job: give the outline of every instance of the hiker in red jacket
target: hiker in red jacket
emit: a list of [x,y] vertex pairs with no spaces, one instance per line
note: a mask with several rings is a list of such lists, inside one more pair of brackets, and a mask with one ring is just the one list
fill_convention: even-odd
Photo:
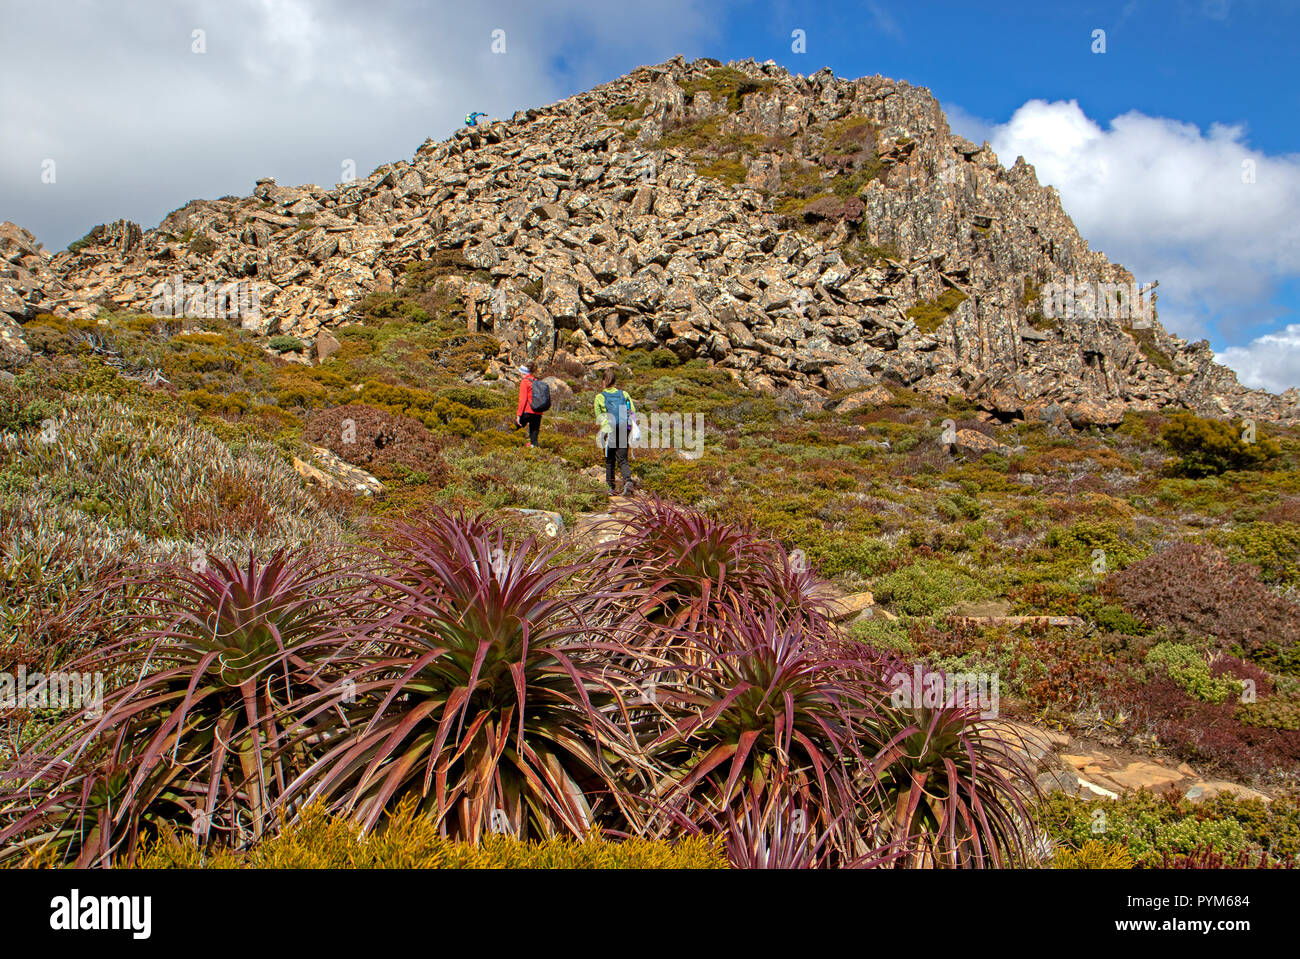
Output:
[[517,426],[528,426],[528,437],[527,448],[538,447],[538,437],[543,413],[550,405],[548,385],[537,380],[533,374],[533,363],[526,362],[518,368],[523,377],[520,385],[517,415]]

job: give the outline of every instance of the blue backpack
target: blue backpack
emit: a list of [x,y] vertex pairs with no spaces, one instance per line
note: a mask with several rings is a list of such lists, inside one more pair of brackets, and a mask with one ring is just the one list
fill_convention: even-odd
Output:
[[605,408],[611,432],[619,441],[620,446],[624,444],[628,434],[630,414],[629,404],[622,390],[612,389],[601,393],[605,398]]

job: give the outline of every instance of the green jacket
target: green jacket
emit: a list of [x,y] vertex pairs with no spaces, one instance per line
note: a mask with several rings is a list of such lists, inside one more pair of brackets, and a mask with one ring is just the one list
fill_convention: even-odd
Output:
[[[600,432],[610,432],[611,428],[606,408],[604,390],[596,393],[594,404],[594,410],[598,427]],[[629,407],[629,427],[636,414],[636,409],[629,394],[625,391],[620,391]]]

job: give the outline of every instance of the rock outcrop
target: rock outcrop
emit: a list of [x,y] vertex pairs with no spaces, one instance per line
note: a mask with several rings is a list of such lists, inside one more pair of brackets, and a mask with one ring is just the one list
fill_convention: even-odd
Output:
[[705,356],[759,389],[817,398],[829,392],[905,386],[936,395],[967,394],[1000,418],[1039,417],[1080,426],[1116,423],[1126,410],[1181,406],[1203,413],[1295,421],[1300,415],[1296,390],[1280,396],[1243,388],[1203,342],[1188,345],[1149,318],[1137,323],[1112,309],[1051,310],[1038,291],[1053,283],[1103,283],[1132,289],[1133,276],[1084,243],[1052,189],[1019,157],[1007,168],[989,148],[953,135],[938,103],[927,90],[877,76],[845,81],[824,70],[803,78],[770,63],[687,62],[677,57],[546,107],[424,143],[413,158],[331,188],[258,182],[251,196],[192,201],[149,231],[125,222],[98,228],[68,251],[51,255],[11,223],[0,228],[0,313],[20,320],[41,312],[91,318],[102,308],[157,312],[161,283],[176,304],[176,283],[240,288],[238,318],[249,330],[323,340],[319,355],[331,349],[326,330],[349,321],[364,294],[395,289],[406,264],[455,249],[475,269],[447,281],[468,306],[467,324],[494,334],[513,357],[545,356],[560,347],[583,363],[605,361],[615,350],[668,348],[682,357]]

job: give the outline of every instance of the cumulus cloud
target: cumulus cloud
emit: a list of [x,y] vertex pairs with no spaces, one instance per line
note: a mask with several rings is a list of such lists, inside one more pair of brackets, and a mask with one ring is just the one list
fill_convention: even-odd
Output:
[[1249,386],[1280,392],[1300,383],[1300,323],[1286,325],[1284,329],[1258,337],[1243,347],[1231,347],[1215,355],[1216,359],[1236,371],[1241,382]]
[[[1019,155],[1035,166],[1040,181],[1059,188],[1064,206],[1090,244],[1131,269],[1141,282],[1160,281],[1159,315],[1166,326],[1180,335],[1239,344],[1286,321],[1286,310],[1273,302],[1281,284],[1300,275],[1300,155],[1271,156],[1249,147],[1242,126],[1215,125],[1204,131],[1191,124],[1131,112],[1115,118],[1106,128],[1084,114],[1078,103],[1033,100],[1020,107],[1007,123],[994,126],[989,143],[1008,166]],[[1276,388],[1300,384],[1300,337],[1279,333],[1222,352],[1225,361],[1238,370],[1244,380]]]
[[[618,5],[596,0],[413,3],[397,0],[134,0],[129,4],[45,3],[6,4],[0,40],[0,217],[26,226],[51,248],[63,247],[98,223],[126,216],[149,227],[192,198],[249,193],[256,178],[269,175],[286,184],[338,182],[349,159],[362,176],[380,164],[410,157],[426,137],[444,138],[474,109],[505,118],[520,109],[543,105],[622,74],[632,66],[699,50],[715,29],[707,0],[672,0],[654,5]],[[493,30],[504,30],[505,54],[492,53]],[[54,183],[42,182],[47,160],[54,161]]]

